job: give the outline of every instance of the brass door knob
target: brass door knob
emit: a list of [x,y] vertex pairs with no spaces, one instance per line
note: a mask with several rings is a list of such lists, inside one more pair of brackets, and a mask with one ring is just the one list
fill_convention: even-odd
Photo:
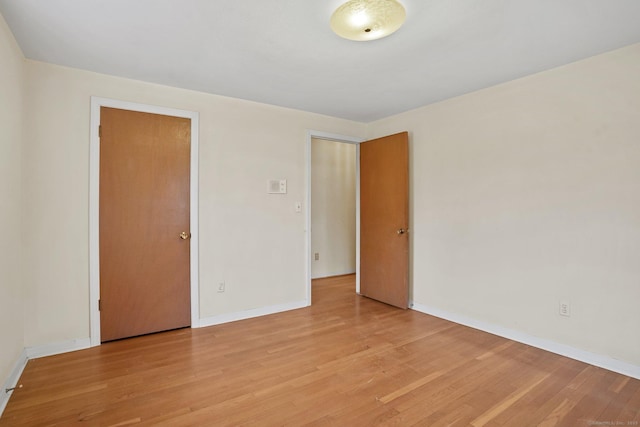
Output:
[[185,240],[189,239],[191,236],[191,234],[187,232],[183,231],[184,232],[181,232],[179,236],[181,238],[179,239]]
[[406,233],[408,231],[403,228],[400,229],[398,229],[397,232],[398,235],[402,235]]

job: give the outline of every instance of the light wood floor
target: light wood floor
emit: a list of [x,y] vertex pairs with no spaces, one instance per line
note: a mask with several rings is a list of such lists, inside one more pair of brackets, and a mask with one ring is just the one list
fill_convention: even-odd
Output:
[[353,275],[314,281],[312,307],[275,315],[200,329],[186,329],[105,344],[96,348],[30,361],[0,421],[0,426],[83,425],[116,426],[130,425],[219,426],[359,426],[382,425],[405,426],[593,426],[612,425],[639,426],[640,417],[640,381],[410,310],[404,311],[355,295]]

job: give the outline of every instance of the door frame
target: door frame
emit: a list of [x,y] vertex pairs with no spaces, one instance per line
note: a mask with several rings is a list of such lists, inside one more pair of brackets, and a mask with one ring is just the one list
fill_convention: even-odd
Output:
[[199,328],[199,269],[198,186],[199,112],[163,107],[92,96],[91,101],[90,126],[89,193],[89,303],[90,325],[90,347],[101,345],[100,328],[100,315],[98,303],[100,295],[99,215],[100,183],[100,141],[99,136],[100,114],[101,107],[107,107],[191,119],[190,172],[190,284],[191,328]]
[[311,236],[311,205],[312,207],[311,186],[312,152],[312,138],[356,145],[356,288],[355,290],[358,294],[360,290],[360,148],[359,144],[366,139],[312,130],[308,130],[306,140],[305,194],[305,249],[306,301],[308,306],[312,305],[311,296],[312,295],[311,288],[312,280],[311,267],[312,259]]

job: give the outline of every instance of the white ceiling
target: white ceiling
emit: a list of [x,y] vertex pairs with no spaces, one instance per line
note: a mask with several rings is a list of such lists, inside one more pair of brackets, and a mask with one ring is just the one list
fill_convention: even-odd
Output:
[[0,12],[8,23],[27,58],[108,74],[282,106],[359,121],[367,122],[557,66],[640,41],[640,0],[401,0],[407,11],[407,22],[396,34],[374,42],[355,42],[342,39],[332,33],[329,27],[329,17],[342,0],[0,0]]

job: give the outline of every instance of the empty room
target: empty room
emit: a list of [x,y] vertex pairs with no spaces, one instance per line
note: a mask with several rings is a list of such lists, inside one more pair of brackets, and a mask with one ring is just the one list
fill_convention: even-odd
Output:
[[468,0],[245,0],[0,0],[0,426],[132,425],[215,426],[640,426],[640,3],[635,0],[478,1]]

